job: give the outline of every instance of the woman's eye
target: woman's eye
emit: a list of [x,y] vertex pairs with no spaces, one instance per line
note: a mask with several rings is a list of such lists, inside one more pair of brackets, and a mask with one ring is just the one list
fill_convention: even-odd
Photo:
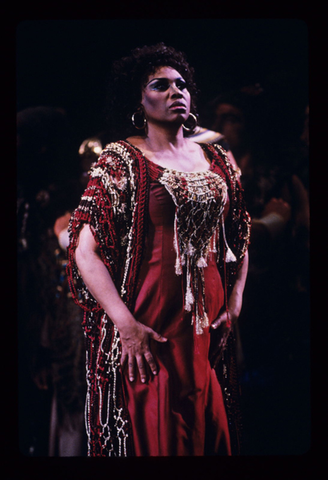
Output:
[[168,83],[166,82],[158,82],[154,84],[152,84],[152,89],[161,91],[165,91],[168,87]]
[[[162,80],[162,81],[155,82],[150,85],[151,87],[151,89],[158,91],[164,91],[168,89],[169,87],[169,82],[167,81]],[[188,87],[187,86],[186,82],[182,80],[178,80],[176,83],[176,87],[180,90],[183,90]]]
[[177,87],[181,90],[182,90],[186,88],[187,88],[187,86],[186,82],[182,81],[180,81],[176,83]]

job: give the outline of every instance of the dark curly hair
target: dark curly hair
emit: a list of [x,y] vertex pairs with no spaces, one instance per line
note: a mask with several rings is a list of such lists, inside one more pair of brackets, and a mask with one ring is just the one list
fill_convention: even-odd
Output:
[[141,91],[149,76],[154,73],[157,68],[167,66],[171,67],[178,71],[183,77],[187,84],[188,90],[191,96],[191,112],[197,115],[196,104],[195,104],[198,91],[194,79],[194,69],[188,64],[185,54],[176,50],[173,47],[167,46],[162,42],[151,46],[146,46],[132,50],[131,55],[122,58],[113,63],[111,73],[107,94],[107,107],[105,112],[110,136],[112,140],[117,140],[122,139],[141,131],[135,129],[131,121],[131,117],[140,105],[141,99]]

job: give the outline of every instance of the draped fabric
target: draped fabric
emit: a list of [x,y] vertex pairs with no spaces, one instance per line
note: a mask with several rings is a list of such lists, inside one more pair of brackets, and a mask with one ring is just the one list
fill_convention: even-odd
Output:
[[[141,279],[145,280],[144,259],[147,254],[151,227],[149,216],[153,196],[151,178],[151,164],[138,149],[125,141],[108,144],[90,173],[90,181],[71,220],[69,230],[70,235],[69,260],[67,271],[73,298],[84,310],[83,324],[87,353],[86,363],[87,371],[86,425],[88,437],[88,454],[92,456],[124,456],[142,454],[137,442],[144,434],[132,420],[131,394],[120,366],[121,345],[117,329],[85,286],[74,260],[74,252],[77,245],[79,232],[84,223],[90,224],[99,248],[101,257],[108,269],[123,300],[131,311],[138,316],[140,312],[140,284],[153,285],[148,280],[140,283]],[[171,247],[170,262],[175,262],[171,278],[172,283],[179,281],[181,296],[179,306],[183,300],[185,320],[183,324],[192,334],[184,348],[189,344],[189,355],[194,355],[193,360],[181,359],[181,365],[191,360],[190,366],[202,357],[207,363],[205,382],[202,387],[207,396],[205,403],[210,406],[212,398],[216,398],[216,406],[206,412],[213,416],[211,424],[221,424],[219,438],[214,436],[213,442],[218,445],[217,452],[221,449],[227,434],[224,424],[225,415],[219,399],[222,395],[217,376],[227,339],[223,343],[215,338],[214,347],[221,343],[220,351],[211,346],[210,355],[211,365],[216,368],[216,376],[208,361],[209,345],[214,342],[209,335],[209,321],[213,321],[221,307],[226,303],[234,283],[235,276],[242,263],[248,245],[250,222],[244,205],[241,187],[226,157],[224,150],[220,146],[201,144],[211,163],[209,175],[220,184],[222,201],[217,210],[213,209],[215,227],[207,240],[202,261],[195,263],[192,250],[183,251],[182,224],[176,225],[184,217],[176,214],[178,206],[162,171],[160,186],[165,189],[174,211],[170,242]],[[206,302],[206,269],[210,269],[212,273],[214,265],[221,291],[216,302]],[[224,221],[224,231],[220,220],[228,197],[231,205]],[[188,285],[193,288],[193,299],[186,310],[186,292]],[[182,253],[180,259],[185,256],[186,263],[181,265],[183,276],[176,264],[177,255]],[[217,238],[217,253],[213,262],[214,250],[213,237]],[[234,261],[225,264],[230,249]],[[188,284],[188,262],[194,266],[189,271],[192,278]],[[224,386],[223,393],[225,404],[229,389]],[[179,449],[174,452],[162,454],[181,454]],[[196,283],[200,288],[195,291]],[[194,440],[193,445],[200,445]]]
[[[197,334],[192,324],[192,313],[185,309],[186,275],[175,275],[176,252],[173,245],[174,237],[174,223],[176,207],[170,195],[162,184],[154,181],[150,186],[149,219],[147,239],[137,287],[134,315],[136,319],[168,338],[168,342],[161,344],[151,341],[151,349],[159,368],[158,375],[154,376],[149,369],[147,382],[143,385],[138,376],[135,382],[129,383],[127,372],[123,377],[127,394],[127,403],[131,421],[136,455],[142,456],[179,455],[230,454],[230,445],[227,419],[220,386],[208,358],[210,339],[209,327],[202,327],[202,334]],[[206,297],[205,306],[209,323],[216,319],[224,303],[224,292],[216,261],[216,252],[210,252],[207,264],[202,270]],[[198,235],[202,235],[203,231],[199,230]]]

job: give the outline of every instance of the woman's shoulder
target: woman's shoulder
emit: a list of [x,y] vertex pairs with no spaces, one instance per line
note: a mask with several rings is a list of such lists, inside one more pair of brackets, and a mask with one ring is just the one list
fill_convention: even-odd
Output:
[[224,160],[228,167],[230,167],[233,171],[235,173],[239,176],[241,175],[241,171],[231,151],[232,150],[227,150],[221,145],[217,143],[212,143],[214,144],[211,144]]
[[139,147],[143,147],[145,142],[144,141],[144,137],[140,136],[131,136],[127,138],[126,137],[125,142],[126,142],[134,146]]
[[132,178],[139,175],[142,164],[142,156],[135,147],[126,140],[118,140],[107,144],[102,151],[97,160],[91,167],[89,173],[89,177],[92,179],[99,179],[107,185],[111,184],[113,182],[117,185],[124,185]]
[[236,180],[240,180],[241,172],[231,151],[225,149],[218,143],[202,143],[200,144],[206,151],[206,153],[211,160],[214,165],[221,170],[223,174],[229,177],[235,182]]
[[228,158],[227,152],[221,145],[217,143],[207,142],[197,142],[206,152],[208,156],[212,158],[214,161],[219,160],[217,159],[223,160],[226,162]]
[[128,144],[130,148],[135,149],[133,150],[137,153],[141,153],[147,157],[147,158],[151,158],[152,157],[152,153],[149,149],[145,141],[145,138],[141,136],[131,136],[127,138],[126,137],[125,144]]
[[132,144],[125,140],[119,140],[107,144],[102,151],[98,159],[96,166],[113,167],[124,166],[129,164],[135,157],[136,152],[132,146]]
[[235,179],[239,180],[241,175],[241,171],[231,151],[232,150],[225,150],[220,144],[216,144],[215,146],[217,151],[220,153],[228,169],[230,174],[232,174]]
[[224,138],[223,134],[220,133],[200,126],[197,126],[193,134],[187,137],[189,139],[197,143],[215,144],[223,140]]

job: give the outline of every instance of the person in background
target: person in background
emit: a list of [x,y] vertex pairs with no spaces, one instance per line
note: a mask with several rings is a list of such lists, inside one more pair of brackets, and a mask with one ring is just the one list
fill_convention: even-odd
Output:
[[85,390],[84,359],[85,355],[81,312],[70,297],[65,274],[66,252],[61,248],[62,238],[57,239],[58,226],[56,219],[63,216],[66,210],[75,208],[82,191],[78,181],[79,170],[69,123],[66,112],[59,108],[40,106],[25,109],[17,113],[18,201],[17,206],[18,296],[19,365],[20,449],[27,456],[60,456],[83,455],[85,448],[83,417]]
[[[308,184],[308,106],[305,111],[303,130],[299,127],[299,138],[295,125],[285,124],[284,119],[289,107],[281,87],[278,93],[270,91],[270,84],[263,90],[259,84],[220,94],[213,101],[202,119],[202,124],[211,129],[221,132],[229,146],[241,173],[240,179],[243,187],[247,209],[252,219],[249,272],[244,294],[244,307],[238,323],[241,341],[239,345],[239,362],[245,411],[244,426],[246,453],[285,453],[304,445],[308,436],[308,396],[294,386],[297,381],[307,393],[309,360],[309,241],[310,226]],[[286,418],[286,391],[290,392],[287,403],[294,401],[300,407],[293,410],[293,414]],[[260,406],[264,403],[270,406],[271,416]],[[301,119],[294,115],[294,124],[301,126]],[[248,398],[254,399],[251,407]],[[281,325],[285,332],[281,336]],[[263,443],[264,435],[268,440]],[[301,375],[303,380],[296,380]],[[291,426],[298,424],[298,429]]]

